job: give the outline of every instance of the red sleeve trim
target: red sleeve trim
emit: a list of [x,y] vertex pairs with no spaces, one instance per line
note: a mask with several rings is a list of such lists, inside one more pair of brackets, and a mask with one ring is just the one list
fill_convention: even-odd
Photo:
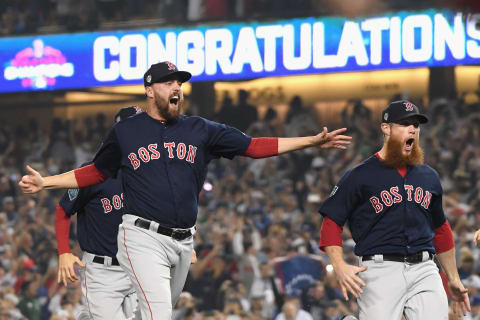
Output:
[[451,250],[455,245],[454,243],[452,231],[449,223],[447,219],[444,224],[434,230],[435,234],[433,241],[435,249],[437,254]]
[[250,143],[247,149],[243,155],[253,158],[264,158],[278,155],[278,137],[271,138],[273,137],[262,137],[260,138],[252,138]]
[[339,225],[334,221],[328,217],[325,217],[322,222],[320,240],[320,249],[325,252],[324,248],[328,246],[338,246],[342,247],[343,245],[342,239],[341,234],[342,236],[343,227]]
[[74,170],[75,177],[77,181],[78,187],[81,188],[93,185],[98,184],[105,181],[108,177],[104,173],[97,169],[93,163],[91,164]]
[[69,243],[69,238],[70,222],[71,222],[70,218],[66,213],[62,207],[58,204],[56,211],[56,216],[55,225],[57,242],[58,252],[59,255],[66,253],[70,253],[71,251]]

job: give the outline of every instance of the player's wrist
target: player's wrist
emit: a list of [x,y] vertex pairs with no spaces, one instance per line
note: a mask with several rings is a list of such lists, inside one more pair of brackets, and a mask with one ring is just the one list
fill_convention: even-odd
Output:
[[334,269],[335,270],[340,269],[347,265],[347,263],[341,258],[337,258],[339,259],[331,259],[331,263]]
[[334,269],[334,270],[338,270],[343,268],[348,264],[344,261],[340,261],[333,263],[332,261],[332,265]]
[[456,273],[449,273],[445,272],[447,280],[449,283],[453,283],[461,281],[458,273],[454,274]]
[[53,176],[49,176],[45,177],[40,177],[39,187],[43,190],[44,189],[52,189],[54,188],[53,179],[54,181]]

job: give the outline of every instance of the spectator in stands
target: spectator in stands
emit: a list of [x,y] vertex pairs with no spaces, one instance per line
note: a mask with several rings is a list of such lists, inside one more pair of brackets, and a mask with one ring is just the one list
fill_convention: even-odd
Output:
[[307,135],[317,130],[318,124],[316,115],[312,112],[312,108],[310,108],[304,105],[303,100],[300,96],[294,96],[290,102],[289,109],[285,121],[289,128],[287,134],[290,136],[295,136],[296,134]]
[[243,132],[245,132],[250,125],[257,121],[258,117],[257,108],[254,106],[248,103],[249,96],[249,92],[245,90],[241,89],[238,92],[238,101],[235,107],[233,108],[231,118],[232,122],[231,125],[236,128]]
[[313,320],[312,316],[306,311],[301,309],[300,309],[298,300],[294,299],[292,299],[288,301],[283,305],[282,312],[276,316],[275,320]]
[[18,304],[18,308],[25,317],[30,320],[41,320],[41,307],[40,302],[37,298],[38,294],[39,282],[36,280],[30,280],[22,283],[20,293],[20,300]]

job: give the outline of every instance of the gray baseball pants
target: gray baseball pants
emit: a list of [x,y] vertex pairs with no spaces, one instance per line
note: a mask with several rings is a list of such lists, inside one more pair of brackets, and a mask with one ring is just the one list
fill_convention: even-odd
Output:
[[179,298],[184,286],[191,262],[193,247],[193,236],[180,241],[153,231],[159,225],[152,221],[149,230],[135,226],[133,222],[140,217],[126,213],[119,227],[118,239],[118,249],[117,258],[122,268],[126,271],[133,283],[136,290],[141,314],[143,320],[171,320],[172,310]]
[[360,311],[360,320],[401,320],[404,313],[406,320],[448,320],[448,301],[437,266],[432,260],[428,260],[428,253],[423,262],[412,264],[401,262],[383,261],[383,255],[376,255],[374,260],[360,262],[360,266],[368,266],[367,270],[359,274],[360,278],[365,281],[366,285],[358,300]]
[[93,262],[95,255],[87,252],[83,252],[82,261],[86,266],[80,273],[82,291],[86,301],[86,309],[90,318],[94,320],[131,319],[135,318],[135,310],[137,306],[137,296],[133,284],[125,271],[119,266],[111,265],[111,257],[104,257],[104,264]]

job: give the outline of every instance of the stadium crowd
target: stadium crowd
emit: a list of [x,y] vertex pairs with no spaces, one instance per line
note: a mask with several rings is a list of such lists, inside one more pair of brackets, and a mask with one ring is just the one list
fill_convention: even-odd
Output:
[[[355,300],[345,301],[341,296],[333,274],[328,266],[328,258],[318,247],[321,217],[317,210],[345,170],[375,153],[381,143],[377,120],[372,119],[372,111],[359,101],[342,111],[342,121],[355,141],[347,151],[325,151],[310,149],[272,158],[254,160],[240,156],[232,161],[220,159],[211,163],[206,182],[201,193],[195,243],[199,262],[192,265],[185,289],[174,311],[174,319],[298,319],[333,320],[359,311]],[[78,281],[67,286],[57,284],[57,254],[55,236],[55,207],[64,191],[44,191],[36,195],[23,195],[16,185],[27,163],[49,175],[69,170],[92,158],[112,122],[102,114],[70,122],[54,118],[48,131],[41,130],[34,119],[14,129],[7,121],[0,124],[0,319],[69,320],[84,306]],[[470,293],[473,314],[465,319],[480,319],[480,250],[472,245],[472,234],[480,225],[480,103],[468,104],[461,98],[455,100],[435,100],[424,108],[432,121],[422,131],[421,136],[426,162],[439,172],[444,190],[444,209],[454,232],[459,272]],[[304,106],[299,96],[291,100],[289,112],[281,119],[272,107],[260,120],[254,106],[245,106],[241,116],[232,117],[224,110],[217,113],[216,119],[241,128],[253,136],[281,136],[308,135],[318,132],[321,124],[311,108]],[[281,263],[300,256],[309,257],[318,265],[319,274],[299,290],[285,287]],[[354,264],[353,241],[346,227],[343,234],[346,260]],[[73,218],[70,235],[74,255],[82,255],[76,240],[76,224]]]
[[478,1],[470,0],[366,0],[358,1],[312,0],[161,0],[153,1],[137,0],[3,0],[0,9],[0,36],[9,36],[56,33],[74,32],[129,28],[143,28],[154,25],[158,26],[176,24],[187,25],[201,22],[222,21],[240,21],[277,19],[303,17],[338,15],[343,16],[370,15],[390,11],[436,8],[453,8],[477,13],[479,9]]

